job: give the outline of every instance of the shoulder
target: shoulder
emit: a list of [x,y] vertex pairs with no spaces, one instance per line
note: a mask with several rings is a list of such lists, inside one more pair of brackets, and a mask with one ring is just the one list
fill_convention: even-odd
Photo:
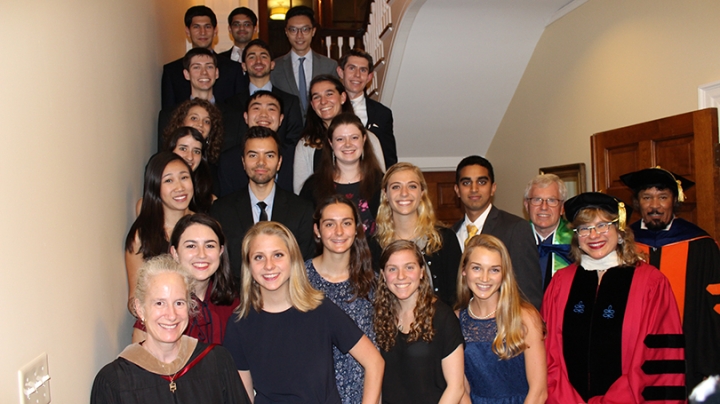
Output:
[[163,66],[163,71],[168,73],[173,72],[173,73],[179,70],[180,72],[183,69],[182,58],[178,59],[168,63]]
[[530,227],[530,223],[524,219],[518,216],[503,210],[497,208],[493,205],[491,212],[492,214],[492,209],[497,209],[497,213],[499,219],[504,222],[508,224],[518,225]]
[[337,62],[334,60],[325,56],[314,51],[312,51],[313,53],[313,58],[318,61],[322,64],[324,64],[328,66],[337,66]]
[[459,231],[465,220],[465,219],[464,215],[463,218],[462,218],[453,224],[451,229],[454,233],[455,232]]
[[217,199],[213,204],[211,208],[211,212],[225,211],[234,207],[239,203],[244,200],[249,198],[249,190],[245,187],[235,192]]
[[435,299],[437,300],[433,303],[435,307],[435,315],[432,322],[436,322],[440,325],[449,324],[460,324],[458,318],[453,310],[447,304],[443,302],[439,299]]
[[274,61],[276,64],[276,68],[279,67],[281,67],[283,63],[290,62],[291,62],[291,57],[290,52],[287,53],[274,59]]
[[275,200],[280,203],[285,203],[293,205],[293,210],[308,210],[312,212],[313,208],[311,203],[305,199],[291,192],[285,190],[281,188],[277,187],[276,189]]
[[521,310],[521,314],[522,322],[527,328],[532,327],[541,329],[543,325],[543,321],[538,311],[529,303],[522,305]]

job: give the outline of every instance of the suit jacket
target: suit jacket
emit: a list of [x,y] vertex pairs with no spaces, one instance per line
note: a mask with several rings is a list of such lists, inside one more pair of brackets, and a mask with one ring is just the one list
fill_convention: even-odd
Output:
[[[529,222],[517,216],[499,209],[493,205],[483,226],[482,233],[492,235],[501,240],[508,249],[512,262],[515,275],[518,285],[530,303],[539,308],[543,298],[542,279],[537,248],[532,229]],[[465,220],[464,218],[453,225],[453,230],[457,233]],[[460,240],[462,244],[466,240]]]
[[[299,97],[299,92],[295,77],[295,73],[293,70],[291,54],[290,52],[280,57],[275,59],[275,67],[271,74],[271,79],[273,87],[277,87],[286,92]],[[313,65],[312,78],[322,74],[330,74],[337,78],[337,63],[335,60],[328,58],[311,50]],[[306,117],[306,110],[302,110],[302,116]]]
[[[231,60],[232,61],[231,57],[232,53],[233,47],[232,47],[226,51],[219,53],[218,54],[218,55],[226,58]],[[240,63],[239,61],[235,63]]]
[[[246,232],[254,225],[249,190],[247,187],[230,195],[220,198],[214,202],[209,213],[220,222],[226,237],[226,249],[228,250],[232,275],[237,279],[241,277],[242,253],[242,242]],[[314,257],[315,247],[313,236],[313,223],[312,219],[313,209],[311,203],[279,187],[276,188],[271,219],[284,225],[291,231],[297,240],[304,259],[308,259]]]
[[[242,162],[244,139],[245,134],[248,129],[243,114],[246,110],[249,95],[249,85],[244,91],[232,97],[219,106],[223,114],[224,134],[223,151],[220,157],[218,172],[220,184],[220,196],[228,195],[236,191],[247,187],[248,181]],[[280,151],[283,160],[277,181],[279,187],[292,192],[293,188],[293,164],[296,145],[300,138],[304,126],[302,119],[299,99],[273,86],[272,93],[282,100],[284,118],[277,132],[280,143]]]
[[374,133],[377,137],[382,147],[385,161],[385,167],[388,168],[397,163],[398,159],[397,154],[396,143],[393,130],[393,120],[392,111],[387,107],[375,100],[371,99],[366,96],[365,99],[368,119],[367,124],[367,129]]
[[[190,81],[186,80],[183,74],[183,68],[182,57],[170,63],[164,65],[162,78],[161,97],[162,109],[172,109],[178,104],[186,100],[190,99],[191,91]],[[228,58],[217,55],[219,76],[213,88],[213,94],[215,98],[215,102],[218,103],[236,94],[249,85],[248,79],[242,72],[241,66]]]

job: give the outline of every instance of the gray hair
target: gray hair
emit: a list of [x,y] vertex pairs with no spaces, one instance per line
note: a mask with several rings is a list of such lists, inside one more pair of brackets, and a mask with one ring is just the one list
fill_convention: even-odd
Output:
[[558,187],[560,199],[562,201],[566,200],[567,196],[567,189],[565,183],[557,175],[553,174],[540,174],[533,178],[527,185],[525,189],[524,196],[525,199],[529,198],[530,192],[534,185],[540,188],[545,188],[549,186],[553,183],[557,183]]
[[[197,310],[197,306],[191,295],[195,285],[195,281],[191,274],[168,254],[161,254],[146,261],[139,267],[135,293],[135,298],[136,304],[143,306],[146,301],[149,286],[153,278],[158,275],[165,273],[175,273],[181,277],[186,287],[186,298],[188,306],[188,313],[191,317],[195,315]],[[138,313],[136,313],[135,306],[133,305],[134,316],[138,317]]]

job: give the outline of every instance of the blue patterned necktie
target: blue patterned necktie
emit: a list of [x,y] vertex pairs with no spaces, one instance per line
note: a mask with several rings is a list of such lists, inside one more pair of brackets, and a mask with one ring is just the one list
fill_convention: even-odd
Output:
[[306,79],[304,67],[304,63],[305,57],[301,57],[297,60],[299,60],[298,76],[299,80],[299,96],[300,100],[303,110],[307,110],[308,104],[308,99]]

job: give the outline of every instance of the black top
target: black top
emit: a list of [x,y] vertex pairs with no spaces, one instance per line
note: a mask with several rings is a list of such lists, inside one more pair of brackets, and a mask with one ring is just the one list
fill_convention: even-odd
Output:
[[346,353],[355,346],[364,334],[355,324],[352,319],[328,299],[324,298],[323,302],[315,309],[304,313],[292,308],[280,313],[257,312],[251,308],[248,316],[237,321],[235,316],[228,323],[224,344],[231,353],[239,370],[249,370],[253,381],[253,386],[256,392],[255,403],[307,403],[341,403],[335,380],[333,353],[332,347],[336,346],[342,353]]
[[[177,388],[174,393],[170,391],[169,382],[159,375],[148,371],[123,358],[118,358],[101,369],[93,382],[90,404],[102,404],[106,403],[119,404],[194,404],[198,403],[217,404],[241,404],[250,403],[247,394],[230,355],[226,349],[217,345],[203,358],[185,374],[175,380]],[[193,361],[208,345],[198,342],[196,347],[188,362]]]
[[385,362],[385,369],[382,390],[382,403],[394,404],[399,403],[417,404],[422,403],[434,404],[438,403],[447,385],[442,369],[442,360],[456,350],[464,341],[459,322],[453,311],[446,305],[439,300],[434,303],[436,310],[432,323],[436,334],[430,343],[421,340],[407,344],[407,334],[398,333],[395,344],[391,350],[387,352],[380,350]]
[[[451,229],[443,227],[436,227],[442,239],[442,245],[441,249],[432,254],[426,254],[423,250],[423,254],[432,276],[433,290],[438,297],[449,306],[452,307],[456,301],[457,277],[458,270],[462,253],[458,240],[455,234]],[[375,236],[368,239],[369,246],[372,256],[373,267],[377,273],[380,271],[380,258],[382,250]]]

